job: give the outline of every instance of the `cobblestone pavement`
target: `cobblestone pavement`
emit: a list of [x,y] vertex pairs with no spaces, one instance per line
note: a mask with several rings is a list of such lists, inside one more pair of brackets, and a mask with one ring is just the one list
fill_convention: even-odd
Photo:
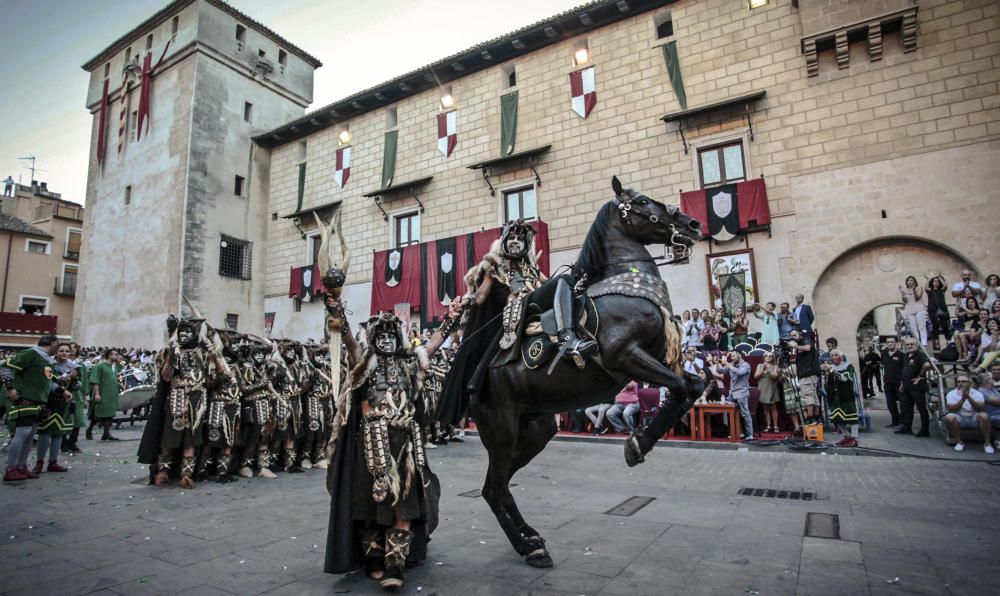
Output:
[[[1000,586],[997,540],[1000,526],[1000,468],[986,463],[772,451],[657,448],[640,467],[625,467],[620,444],[555,442],[514,480],[513,492],[527,520],[544,534],[556,564],[550,571],[530,568],[511,550],[483,499],[460,495],[481,487],[487,455],[474,436],[463,443],[430,451],[430,461],[442,480],[441,525],[433,537],[430,559],[407,574],[406,594],[759,594],[986,594]],[[202,484],[192,491],[146,487],[144,467],[133,464],[139,430],[122,430],[120,444],[85,442],[86,453],[70,459],[71,472],[0,487],[4,526],[0,541],[0,592],[8,594],[311,594],[378,593],[377,587],[359,573],[341,577],[321,573],[328,505],[321,471],[270,479],[243,481],[229,485]],[[841,539],[803,537],[808,512],[838,514]],[[744,487],[815,492],[817,500],[805,501],[739,495]],[[633,495],[656,499],[628,518],[604,513]]]

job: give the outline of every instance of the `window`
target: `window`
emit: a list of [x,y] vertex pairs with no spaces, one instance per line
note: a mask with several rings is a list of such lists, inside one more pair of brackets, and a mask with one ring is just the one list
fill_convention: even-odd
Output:
[[82,231],[74,228],[68,228],[67,231],[65,251],[64,258],[76,260],[79,259],[82,242]]
[[124,204],[127,206],[131,204],[132,187],[130,185],[125,188]]
[[517,84],[517,79],[515,66],[512,64],[502,66],[503,80],[503,84],[504,88],[514,88]]
[[131,140],[135,141],[136,130],[137,126],[137,110],[132,111],[129,117],[129,132]]
[[62,271],[62,277],[56,279],[56,286],[54,292],[56,294],[66,296],[74,296],[76,291],[78,274],[78,267],[74,265],[64,265]]
[[306,160],[307,154],[307,141],[300,141],[298,144],[298,161],[302,161]]
[[504,222],[519,219],[530,221],[538,219],[537,210],[536,192],[534,187],[526,187],[522,188],[503,192],[504,204]]
[[104,76],[105,78],[109,77],[110,73],[110,62],[105,64],[104,71]]
[[663,39],[673,35],[673,29],[672,16],[670,11],[665,11],[654,15],[654,23],[657,39]]
[[395,247],[398,248],[420,243],[420,217],[419,212],[414,212],[397,216],[394,218],[395,224]]
[[26,252],[45,255],[51,254],[51,242],[46,241],[27,239],[25,248]]
[[767,5],[769,2],[769,0],[748,0],[748,8],[752,10],[756,8],[760,8]]
[[131,58],[131,47],[127,47],[125,53],[125,63],[126,65],[130,62]]
[[706,187],[746,180],[743,151],[743,145],[741,141],[702,149],[698,152],[699,172],[702,188]]
[[236,175],[234,185],[234,194],[242,198],[244,190],[244,177]]
[[220,244],[220,251],[219,272],[221,276],[247,280],[251,279],[252,251],[252,242],[237,239],[223,235]]
[[226,328],[233,331],[237,331],[239,315],[232,313],[227,313],[225,318],[225,322]]
[[259,58],[265,58],[266,56],[266,51],[262,49],[260,49],[259,48],[258,53]]
[[309,265],[315,265],[317,262],[322,240],[320,234],[313,234],[307,238],[308,262]]
[[171,23],[171,35],[174,36],[177,34],[179,26],[179,16],[174,16]]
[[282,73],[287,65],[287,52],[279,48],[278,55],[278,60]]
[[149,34],[146,39],[146,43],[145,47],[147,51],[152,49],[153,41],[153,34]]
[[246,29],[244,26],[237,24],[236,27],[236,32],[235,34],[237,42],[237,47],[238,51],[242,51],[245,45]]
[[243,118],[245,122],[252,123],[253,104],[249,102],[244,102],[243,114]]
[[29,296],[21,295],[19,298],[19,310],[23,310],[24,314],[47,314],[48,308],[48,298],[44,297]]
[[396,128],[398,123],[398,113],[396,107],[390,107],[386,109],[386,129],[391,130]]

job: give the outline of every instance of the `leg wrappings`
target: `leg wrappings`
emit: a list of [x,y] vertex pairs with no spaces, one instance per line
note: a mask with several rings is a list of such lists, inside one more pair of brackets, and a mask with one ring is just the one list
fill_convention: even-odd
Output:
[[182,457],[181,477],[189,477],[193,476],[195,467],[195,459],[192,457]]
[[411,531],[397,528],[392,528],[386,532],[386,548],[385,561],[387,567],[403,568],[410,549],[414,534]]

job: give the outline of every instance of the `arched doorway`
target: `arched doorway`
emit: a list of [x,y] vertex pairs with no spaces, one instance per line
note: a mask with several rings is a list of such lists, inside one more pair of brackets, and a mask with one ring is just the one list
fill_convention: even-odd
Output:
[[924,275],[941,273],[952,283],[961,269],[968,268],[975,270],[962,256],[948,248],[915,238],[883,238],[857,246],[836,258],[820,276],[813,292],[813,307],[816,314],[816,328],[822,339],[833,336],[838,338],[842,350],[853,361],[858,355],[857,335],[859,326],[868,314],[879,307],[900,303],[899,287],[907,275],[914,275],[921,284],[925,284]]

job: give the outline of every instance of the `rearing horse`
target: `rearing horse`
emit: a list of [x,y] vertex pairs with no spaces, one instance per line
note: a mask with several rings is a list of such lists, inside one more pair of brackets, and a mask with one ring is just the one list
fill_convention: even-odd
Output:
[[512,545],[531,567],[551,567],[553,563],[540,534],[523,520],[508,486],[514,474],[541,452],[557,431],[553,414],[608,402],[631,380],[668,387],[672,399],[646,428],[636,432],[626,443],[626,462],[631,466],[640,462],[659,437],[680,418],[704,388],[700,378],[685,374],[664,364],[668,341],[678,342],[671,352],[679,352],[679,333],[670,341],[665,333],[664,305],[668,313],[671,306],[655,262],[644,246],[652,244],[668,244],[678,251],[670,262],[686,261],[690,247],[701,238],[700,224],[673,206],[664,205],[630,189],[623,189],[617,177],[611,183],[616,196],[602,207],[588,233],[574,269],[577,276],[586,275],[586,285],[593,290],[600,282],[621,274],[648,274],[661,284],[664,304],[624,293],[606,293],[592,298],[600,322],[597,337],[600,348],[600,360],[591,360],[583,371],[566,362],[559,362],[549,376],[544,367],[529,369],[520,358],[506,365],[490,369],[485,385],[472,401],[471,409],[489,457],[489,467],[482,493]]

